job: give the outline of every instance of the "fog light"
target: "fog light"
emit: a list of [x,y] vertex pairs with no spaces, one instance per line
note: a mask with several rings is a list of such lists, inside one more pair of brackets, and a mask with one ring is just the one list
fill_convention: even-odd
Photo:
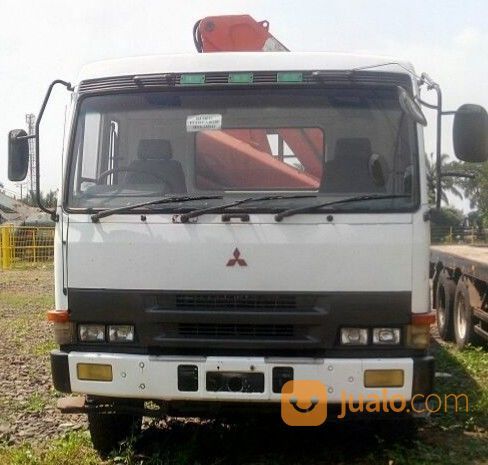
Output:
[[134,326],[130,325],[110,325],[108,335],[109,333],[109,341],[114,342],[134,342]]
[[407,346],[420,349],[424,349],[428,347],[430,343],[430,326],[426,325],[418,325],[420,326],[412,325],[408,325],[407,328]]
[[404,383],[404,371],[397,369],[390,370],[364,370],[364,386],[368,388],[387,387],[403,387]]
[[368,342],[368,330],[364,328],[341,328],[341,344],[346,345],[366,345]]
[[84,324],[78,326],[78,332],[79,340],[83,342],[103,342],[105,339],[105,326],[103,325],[92,324],[88,325]]
[[400,343],[400,329],[396,328],[373,328],[373,344],[379,344],[392,345]]
[[77,366],[77,376],[79,380],[98,381],[112,381],[113,377],[112,372],[112,365],[100,364],[79,363]]

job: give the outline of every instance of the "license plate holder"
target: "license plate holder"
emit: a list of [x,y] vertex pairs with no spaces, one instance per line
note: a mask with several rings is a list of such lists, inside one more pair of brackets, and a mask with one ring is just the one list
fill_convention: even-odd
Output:
[[211,371],[206,373],[206,390],[210,392],[232,392],[255,393],[264,393],[264,373],[256,372],[252,373],[246,372],[225,372]]

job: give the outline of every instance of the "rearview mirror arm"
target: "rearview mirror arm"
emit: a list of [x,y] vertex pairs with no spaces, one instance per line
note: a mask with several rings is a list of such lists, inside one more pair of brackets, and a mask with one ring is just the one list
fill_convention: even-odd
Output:
[[436,192],[436,209],[440,209],[441,205],[442,173],[442,166],[441,159],[442,149],[441,145],[442,137],[442,117],[444,114],[442,107],[442,92],[440,87],[437,83],[433,81],[427,73],[422,73],[421,78],[421,84],[426,83],[428,90],[435,90],[437,97],[437,104],[433,105],[426,102],[420,101],[421,103],[429,108],[436,110],[437,115],[436,118]]
[[72,85],[68,82],[59,79],[53,81],[50,85],[46,93],[35,124],[35,133],[24,137],[28,139],[35,138],[36,177],[36,200],[37,204],[41,210],[49,214],[54,221],[58,221],[58,216],[56,212],[56,209],[52,210],[46,207],[42,204],[40,184],[40,165],[39,152],[40,148],[39,137],[39,130],[41,121],[52,91],[57,84],[60,84],[66,87],[68,91],[72,91],[73,89]]

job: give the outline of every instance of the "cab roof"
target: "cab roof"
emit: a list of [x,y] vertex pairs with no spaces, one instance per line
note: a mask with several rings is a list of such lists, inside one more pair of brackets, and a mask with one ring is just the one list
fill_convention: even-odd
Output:
[[407,74],[414,71],[413,67],[409,62],[395,60],[391,57],[323,52],[216,52],[211,53],[145,56],[110,60],[97,62],[84,66],[78,78],[77,83],[88,80],[111,77],[163,73],[198,73],[230,71],[277,71],[298,70],[302,71],[325,70],[338,70],[345,71],[360,68],[370,68],[376,72],[391,72]]

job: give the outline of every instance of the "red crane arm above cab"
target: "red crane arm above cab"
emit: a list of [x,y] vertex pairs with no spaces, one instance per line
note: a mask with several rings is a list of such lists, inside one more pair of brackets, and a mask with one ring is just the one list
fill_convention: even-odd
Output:
[[206,17],[198,21],[194,27],[194,41],[198,52],[241,51],[287,51],[289,50],[269,32],[269,21],[256,22],[250,15],[228,15],[226,16],[212,16]]
[[[224,15],[206,17],[196,22],[193,31],[194,41],[197,51],[201,53],[233,51],[253,51],[274,52],[278,51],[285,52],[289,50],[269,32],[269,22],[265,20],[258,22],[249,15]],[[318,135],[316,131],[287,129],[279,132],[280,137],[284,140],[307,171],[312,177],[320,178],[322,173],[324,150],[324,141],[322,135]],[[254,162],[251,152],[253,148],[272,155],[270,147],[265,130],[257,129],[248,129],[244,130],[229,131],[228,135],[248,144],[249,153],[242,147],[241,155],[248,158],[250,162]]]

